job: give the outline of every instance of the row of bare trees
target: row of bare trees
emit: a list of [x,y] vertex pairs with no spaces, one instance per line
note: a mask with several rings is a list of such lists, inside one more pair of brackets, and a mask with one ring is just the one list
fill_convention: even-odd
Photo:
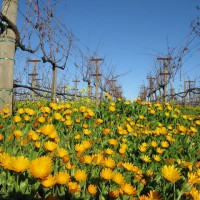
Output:
[[[144,101],[153,101],[151,102],[160,101],[172,101],[176,103],[180,103],[187,104],[189,103],[198,104],[200,103],[200,86],[198,86],[200,77],[199,77],[198,73],[196,77],[192,77],[192,79],[188,78],[182,81],[182,68],[187,61],[192,58],[195,54],[199,52],[200,42],[199,44],[200,28],[200,23],[198,17],[192,21],[191,26],[191,31],[188,36],[186,40],[182,46],[172,48],[168,46],[167,49],[167,53],[165,54],[160,53],[159,55],[154,55],[155,57],[154,65],[150,72],[146,78],[147,82],[146,86],[145,84],[141,85],[139,93],[139,97]],[[180,88],[176,88],[172,85],[175,81],[176,83],[179,78],[182,83],[182,89],[180,92]]]
[[[102,67],[104,63],[105,68],[105,58],[103,58],[98,60],[97,50],[93,52],[87,49],[89,51],[88,56],[79,46],[79,40],[65,25],[62,18],[57,10],[58,0],[24,0],[19,2],[18,0],[2,0],[2,8],[0,12],[0,111],[5,105],[9,106],[12,112],[13,106],[13,92],[20,95],[24,95],[28,96],[32,91],[32,98],[34,98],[34,94],[41,96],[43,91],[50,95],[52,101],[56,101],[56,95],[62,94],[66,85],[69,84],[65,79],[67,71],[67,63],[70,57],[78,54],[80,61],[78,63],[74,63],[74,67],[82,80],[82,81],[87,83],[88,89],[88,96],[90,97],[91,86],[96,86],[96,100],[99,96],[98,91],[101,90],[101,95],[104,92],[109,92],[116,96],[122,96],[122,89],[116,79],[122,75],[114,75],[114,69],[111,67],[107,67],[103,71]],[[27,62],[33,64],[33,69],[31,72],[26,68]],[[40,68],[35,67],[40,61]],[[59,71],[62,71],[61,75],[58,76]],[[103,61],[99,64],[96,60]],[[24,65],[24,67],[17,67],[20,65]],[[17,18],[19,18],[19,22],[17,24]],[[26,80],[23,78],[28,76]]]

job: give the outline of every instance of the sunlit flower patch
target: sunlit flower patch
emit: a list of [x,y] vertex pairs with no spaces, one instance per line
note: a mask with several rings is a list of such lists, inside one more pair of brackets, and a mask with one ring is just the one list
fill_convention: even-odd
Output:
[[4,199],[88,199],[145,200],[155,199],[160,200],[177,199],[181,200],[200,199],[200,116],[198,107],[191,108],[178,106],[167,103],[158,103],[142,102],[138,99],[132,102],[120,99],[113,101],[110,95],[106,93],[106,100],[97,105],[91,101],[83,99],[79,101],[62,103],[58,104],[45,102],[18,102],[15,107],[14,115],[10,117],[8,108],[4,108],[0,115],[0,197]]

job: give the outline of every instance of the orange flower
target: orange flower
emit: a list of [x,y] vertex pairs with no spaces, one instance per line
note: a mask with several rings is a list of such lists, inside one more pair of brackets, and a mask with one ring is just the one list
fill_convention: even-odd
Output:
[[115,161],[111,158],[109,157],[104,159],[103,163],[106,167],[113,168],[115,167]]
[[55,177],[52,175],[48,175],[47,177],[41,180],[41,184],[45,187],[47,188],[50,187],[54,186],[56,183]]
[[20,156],[16,157],[12,157],[12,170],[16,172],[22,172],[26,170],[27,170],[29,163],[29,162],[28,158],[26,158],[23,156]]
[[109,168],[105,168],[103,169],[102,169],[101,173],[101,177],[106,180],[111,180],[112,179],[114,174],[113,173],[111,169]]
[[29,167],[29,171],[34,177],[38,178],[42,178],[42,179],[48,176],[52,170],[52,162],[51,158],[46,156],[41,156],[43,157],[36,158],[36,159],[31,161]]
[[112,179],[114,182],[120,185],[123,185],[125,181],[124,177],[121,173],[118,173],[114,174],[114,175]]
[[48,150],[49,151],[54,151],[57,147],[58,145],[55,143],[51,141],[48,141],[44,143],[44,148]]
[[162,169],[162,174],[164,178],[171,182],[175,182],[179,180],[181,178],[180,176],[180,172],[176,167],[175,169],[174,165],[168,165],[170,166],[164,165]]
[[121,188],[124,193],[130,195],[135,195],[137,192],[136,188],[131,185],[132,184],[127,183],[123,185],[122,184]]
[[97,193],[97,189],[95,185],[90,184],[88,187],[88,192],[93,195],[95,195]]
[[78,182],[80,182],[85,181],[87,178],[87,173],[83,170],[79,169],[75,172],[74,177]]
[[69,192],[74,193],[82,191],[81,190],[80,185],[76,182],[69,182],[68,184],[68,188]]
[[63,184],[68,184],[70,180],[70,175],[66,172],[61,172],[57,173],[55,177],[58,184],[65,185]]

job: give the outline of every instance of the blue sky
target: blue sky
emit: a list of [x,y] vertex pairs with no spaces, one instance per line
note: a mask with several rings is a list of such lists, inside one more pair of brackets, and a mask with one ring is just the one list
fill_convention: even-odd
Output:
[[[125,97],[129,99],[134,99],[138,96],[139,88],[143,83],[147,84],[146,78],[148,74],[152,69],[156,55],[166,55],[168,44],[171,48],[184,45],[185,39],[189,34],[191,30],[191,22],[194,20],[198,13],[196,7],[200,2],[196,0],[139,0],[69,0],[65,2],[66,7],[62,14],[65,18],[65,23],[70,30],[80,39],[83,50],[85,45],[88,46],[91,50],[95,50],[99,44],[99,56],[104,58],[116,68],[116,74],[121,74],[131,71],[126,76],[122,76],[118,80],[122,85]],[[188,67],[190,68],[194,67],[199,64],[199,60],[193,58],[189,60],[193,63]],[[196,72],[192,75],[187,72],[186,76],[193,77]],[[183,72],[188,70],[187,66],[183,66]],[[183,83],[181,82],[177,85],[179,86]],[[198,72],[199,74],[199,67],[197,67]]]
[[[175,47],[182,48],[185,44],[187,39],[191,31],[191,23],[200,12],[197,11],[196,6],[200,4],[200,0],[110,0],[66,0],[60,2],[57,9],[59,17],[66,26],[79,40],[78,45],[80,49],[84,52],[88,46],[91,51],[95,51],[98,47],[98,57],[105,57],[105,64],[107,65],[102,67],[110,66],[115,68],[115,74],[118,75],[130,72],[126,75],[120,77],[116,80],[122,85],[123,94],[126,98],[131,100],[138,97],[140,86],[144,84],[147,86],[147,76],[153,69],[156,57],[166,55],[168,51],[168,45],[171,49]],[[177,91],[183,91],[183,81],[188,78],[193,79],[199,77],[200,72],[199,61],[199,51],[196,51],[195,55],[187,58],[182,69],[182,77],[180,82],[180,77],[176,77],[173,84]],[[74,77],[76,73],[74,70],[74,63],[81,64],[81,59],[74,54],[69,58],[68,67],[68,73]],[[198,42],[199,38],[197,37],[193,45],[199,46]]]

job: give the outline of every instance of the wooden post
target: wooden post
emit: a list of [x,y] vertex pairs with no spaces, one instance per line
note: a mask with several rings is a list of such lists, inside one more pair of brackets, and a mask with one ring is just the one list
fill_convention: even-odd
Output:
[[[35,86],[36,77],[38,74],[36,72],[36,63],[41,61],[39,60],[34,59],[32,60],[27,60],[27,62],[31,62],[35,64],[33,64],[33,69],[31,74],[28,75],[32,77],[31,80],[31,87],[34,88]],[[34,91],[32,91],[31,98],[32,96],[32,101],[34,101],[35,97]]]
[[147,78],[149,81],[149,87],[150,93],[149,91],[150,95],[150,103],[153,99],[152,98],[153,84],[153,80],[155,80],[155,78],[154,78],[150,76],[151,77],[147,77]]
[[164,88],[163,90],[164,102],[168,101],[167,100],[167,87],[166,76],[171,74],[167,72],[167,66],[166,61],[168,61],[172,59],[170,58],[157,58],[157,60],[161,60],[164,61],[164,72],[159,74],[159,75],[164,76]]
[[96,64],[96,73],[95,74],[91,74],[91,76],[95,76],[96,78],[96,84],[95,82],[96,88],[96,96],[95,94],[96,98],[96,105],[98,105],[98,84],[99,80],[98,77],[102,75],[100,74],[99,73],[98,62],[104,60],[101,58],[91,58],[90,61],[94,61]]
[[51,93],[52,91],[51,95],[51,99],[54,104],[56,101],[56,90],[57,86],[56,82],[57,78],[57,67],[53,67],[52,70],[53,71],[52,74],[52,89]]
[[74,87],[73,91],[74,89],[74,95],[76,100],[78,88],[78,83],[81,82],[77,79],[76,79],[72,81],[74,82]]
[[[14,32],[3,22],[0,22],[1,24],[5,26],[5,30],[1,33],[0,31],[0,112],[7,104],[10,109],[10,114],[12,113],[13,107],[13,85],[14,69],[14,65],[15,59],[14,61],[15,53],[15,41],[16,37]],[[12,23],[16,25],[17,16],[18,4],[18,0],[3,0],[2,3],[2,12]]]

